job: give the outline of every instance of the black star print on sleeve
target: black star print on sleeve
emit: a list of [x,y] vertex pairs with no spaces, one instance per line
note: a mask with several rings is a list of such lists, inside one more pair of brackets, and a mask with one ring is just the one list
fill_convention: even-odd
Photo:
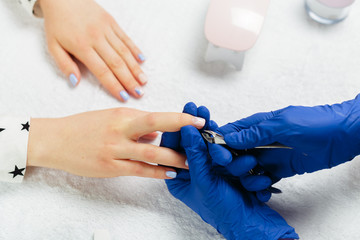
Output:
[[24,176],[22,172],[23,170],[24,172],[25,168],[18,169],[17,165],[15,165],[15,170],[11,172],[9,172],[9,174],[13,174],[13,178],[14,178],[19,175]]
[[24,123],[26,124],[20,124],[23,126],[21,130],[27,130],[29,133],[29,126],[30,128],[29,122]]
[[4,131],[6,129],[4,128],[0,128],[0,132]]

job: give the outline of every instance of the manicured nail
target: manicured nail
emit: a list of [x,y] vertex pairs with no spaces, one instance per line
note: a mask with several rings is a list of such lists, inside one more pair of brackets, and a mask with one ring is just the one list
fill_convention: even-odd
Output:
[[138,57],[141,62],[144,62],[146,60],[145,56],[141,53],[137,55],[139,56]]
[[177,174],[176,172],[171,171],[167,171],[166,174],[167,177],[172,178],[176,178]]
[[141,73],[141,75],[140,73],[138,77],[141,83],[144,84],[148,82],[148,80],[147,76],[143,73]]
[[195,126],[200,128],[204,127],[206,122],[205,119],[197,117],[195,117],[194,119],[193,117],[193,122]]
[[77,77],[73,74],[70,74],[69,79],[71,84],[75,87],[78,82],[78,81]]
[[188,166],[190,166],[188,164],[188,160],[186,158],[185,165]]
[[135,89],[135,93],[136,92],[138,96],[143,96],[144,94],[144,92],[142,88],[140,87],[136,87]]
[[124,101],[127,101],[129,98],[130,97],[128,93],[124,90],[120,92],[120,95]]

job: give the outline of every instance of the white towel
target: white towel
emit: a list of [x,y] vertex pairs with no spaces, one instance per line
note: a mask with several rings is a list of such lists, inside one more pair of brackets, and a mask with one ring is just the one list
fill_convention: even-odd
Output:
[[[359,3],[355,4],[348,19],[334,26],[323,26],[307,19],[302,0],[282,1],[272,1],[261,36],[253,49],[248,52],[243,71],[238,72],[221,64],[204,64],[203,57],[207,44],[203,28],[209,0],[130,0],[98,0],[100,4],[112,14],[121,26],[145,53],[147,60],[143,67],[149,78],[144,98],[140,100],[131,99],[127,104],[120,103],[107,94],[91,74],[85,73],[79,86],[74,90],[57,69],[47,52],[42,20],[29,17],[14,0],[2,0],[0,6],[0,114],[29,115],[36,117],[57,117],[90,110],[124,106],[153,111],[181,111],[184,104],[189,101],[209,107],[215,120],[222,124],[262,111],[268,111],[291,105],[313,105],[339,102],[353,98],[360,92],[360,14]],[[28,169],[24,182],[19,185],[0,183],[0,239],[91,239],[95,229],[108,229],[113,239],[221,239],[220,235],[183,204],[169,194],[163,181],[128,177],[109,179],[91,179],[74,176],[60,171],[45,169]],[[360,207],[360,164],[358,159],[333,169],[283,180],[276,185],[285,193],[274,197],[269,204],[280,212],[305,240],[335,240],[355,238],[359,235]]]

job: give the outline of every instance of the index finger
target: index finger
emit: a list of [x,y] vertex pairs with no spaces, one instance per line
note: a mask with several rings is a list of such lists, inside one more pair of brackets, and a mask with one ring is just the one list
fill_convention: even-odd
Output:
[[178,131],[184,126],[191,125],[199,129],[203,128],[205,124],[205,119],[193,116],[188,114],[182,113],[159,113],[153,112],[155,113],[149,113],[139,117],[135,119],[130,123],[129,130],[130,137],[136,140],[137,139],[142,136],[155,131],[168,132],[173,132]]

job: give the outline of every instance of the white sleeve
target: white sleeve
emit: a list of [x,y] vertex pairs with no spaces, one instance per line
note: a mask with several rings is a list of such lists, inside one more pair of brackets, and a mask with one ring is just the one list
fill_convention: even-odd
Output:
[[37,0],[18,0],[18,1],[30,15],[38,17],[43,17],[42,11],[39,5]]
[[0,181],[13,182],[19,183],[23,180],[25,173],[26,169],[27,157],[27,149],[29,132],[30,124],[30,120],[31,119],[27,118],[0,117]]

